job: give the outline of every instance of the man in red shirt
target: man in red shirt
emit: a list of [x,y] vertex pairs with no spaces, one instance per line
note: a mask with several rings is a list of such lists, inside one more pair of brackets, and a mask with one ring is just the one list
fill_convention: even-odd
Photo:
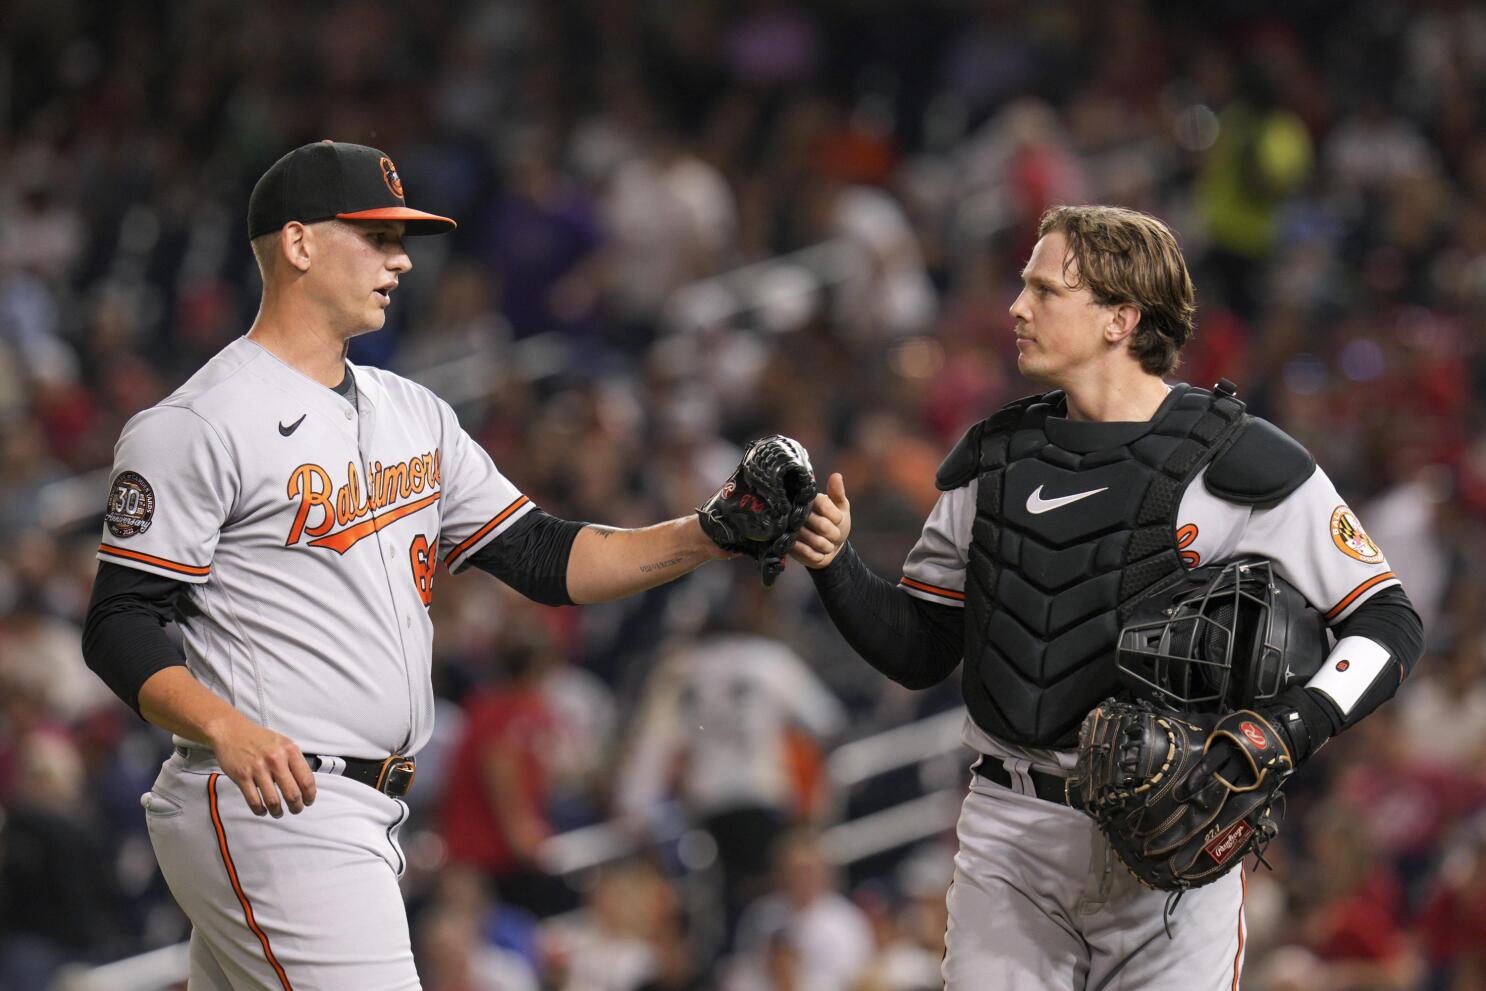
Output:
[[440,815],[450,861],[480,867],[496,884],[501,899],[543,917],[575,906],[575,897],[560,880],[543,872],[535,862],[537,848],[553,831],[547,816],[549,758],[560,730],[541,687],[550,659],[550,644],[530,639],[511,648],[503,664],[508,679],[473,693],[466,703],[467,726],[454,751]]

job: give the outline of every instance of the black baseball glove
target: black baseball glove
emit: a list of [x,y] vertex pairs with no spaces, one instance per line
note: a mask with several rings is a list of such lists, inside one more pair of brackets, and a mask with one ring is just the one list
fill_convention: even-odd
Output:
[[1266,718],[1249,709],[1220,716],[1184,716],[1158,709],[1146,702],[1126,703],[1108,699],[1091,712],[1081,727],[1077,765],[1066,785],[1068,803],[1093,817],[1126,867],[1146,886],[1176,892],[1214,882],[1254,851],[1258,855],[1278,831],[1283,812],[1282,784],[1294,768],[1286,740]]
[[817,489],[808,455],[802,445],[789,438],[777,435],[749,442],[739,466],[715,495],[696,510],[703,530],[712,541],[725,550],[757,559],[765,587],[771,585],[784,568],[784,561],[810,511]]

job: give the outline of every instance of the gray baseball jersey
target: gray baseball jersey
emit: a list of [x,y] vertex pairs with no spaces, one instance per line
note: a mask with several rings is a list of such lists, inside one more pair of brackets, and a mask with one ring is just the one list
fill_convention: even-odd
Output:
[[[251,719],[289,737],[305,752],[332,757],[375,758],[418,751],[429,738],[433,716],[430,603],[440,554],[455,571],[532,507],[458,424],[451,408],[421,387],[382,370],[354,368],[355,404],[295,371],[246,337],[226,347],[172,396],[129,421],[118,443],[99,559],[192,583],[181,622],[190,672]],[[142,801],[161,872],[193,924],[190,958],[192,991],[309,987],[377,991],[414,991],[419,985],[397,879],[406,864],[396,836],[409,811],[405,802],[333,772],[317,774],[317,800],[300,814],[276,819],[254,816],[207,747],[177,738],[178,748]]]
[[99,559],[191,583],[190,608],[182,624],[188,666],[194,676],[254,721],[290,737],[309,753],[370,758],[418,751],[429,738],[434,711],[430,674],[432,627],[428,612],[436,563],[441,555],[453,571],[533,507],[459,425],[450,407],[424,388],[383,370],[355,367],[357,405],[299,373],[244,336],[225,348],[173,395],[130,420],[118,443]]
[[[1279,571],[1332,625],[1345,619],[1375,593],[1400,583],[1382,554],[1320,467],[1293,493],[1274,507],[1260,508],[1227,502],[1209,492],[1203,482],[1205,471],[1187,487],[1180,504],[1176,537],[1183,561],[1190,568],[1243,556],[1261,556],[1275,561]],[[909,595],[941,604],[963,607],[966,568],[979,482],[942,493],[905,563],[900,585]],[[1387,653],[1370,641],[1346,637],[1332,652],[1346,651],[1351,662],[1341,671],[1327,663],[1309,684],[1328,693],[1346,713],[1387,661]],[[965,744],[984,754],[1029,761],[1032,768],[1056,772],[1072,768],[1073,752],[1012,746],[990,737],[967,719]],[[1044,510],[1078,512],[1073,503]]]

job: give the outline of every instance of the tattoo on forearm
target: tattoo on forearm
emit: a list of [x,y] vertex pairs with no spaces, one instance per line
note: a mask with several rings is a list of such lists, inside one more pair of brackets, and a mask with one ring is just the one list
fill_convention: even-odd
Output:
[[669,559],[651,564],[641,565],[639,570],[643,573],[648,573],[669,568],[682,563],[683,558],[679,557]]
[[590,525],[589,529],[602,538],[607,539],[618,531],[614,528],[602,526]]

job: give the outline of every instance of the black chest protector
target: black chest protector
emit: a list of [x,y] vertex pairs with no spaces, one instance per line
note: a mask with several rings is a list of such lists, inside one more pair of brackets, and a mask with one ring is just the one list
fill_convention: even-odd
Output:
[[1121,693],[1115,663],[1115,643],[1129,609],[1151,586],[1182,568],[1176,517],[1186,486],[1233,440],[1248,417],[1226,381],[1215,392],[1177,385],[1151,420],[1140,423],[1097,423],[1066,420],[1061,392],[1015,402],[975,428],[962,443],[976,448],[963,454],[980,482],[966,577],[965,651],[962,675],[964,700],[975,723],[995,737],[1020,745],[1067,747],[1075,743],[1080,721],[1101,699]]

